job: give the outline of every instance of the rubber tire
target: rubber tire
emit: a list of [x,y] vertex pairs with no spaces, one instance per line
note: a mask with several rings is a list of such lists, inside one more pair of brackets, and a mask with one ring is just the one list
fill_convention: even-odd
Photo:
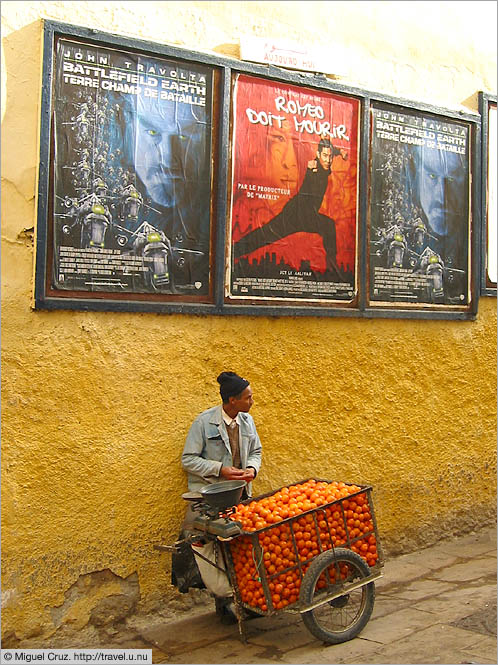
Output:
[[[328,644],[337,644],[351,640],[358,635],[368,622],[372,613],[375,599],[375,586],[373,581],[351,593],[361,593],[361,605],[359,611],[350,623],[340,630],[335,631],[322,626],[318,615],[329,607],[331,612],[342,611],[343,608],[334,608],[329,605],[319,607],[314,610],[302,613],[302,618],[306,627],[314,637]],[[354,567],[356,574],[362,578],[370,575],[370,568],[358,554],[346,548],[339,548],[324,552],[315,558],[309,567],[302,582],[299,599],[301,606],[305,606],[313,602],[315,595],[315,586],[322,573],[332,564],[346,563]]]

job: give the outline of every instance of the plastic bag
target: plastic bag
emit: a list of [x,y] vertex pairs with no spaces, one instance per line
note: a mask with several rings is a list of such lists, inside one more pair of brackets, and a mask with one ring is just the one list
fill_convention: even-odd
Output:
[[192,545],[192,549],[194,553],[198,552],[224,570],[220,570],[199,557],[195,556],[198,568],[206,588],[217,597],[227,597],[232,595],[232,589],[224,565],[223,559],[216,543],[210,540],[206,545]]

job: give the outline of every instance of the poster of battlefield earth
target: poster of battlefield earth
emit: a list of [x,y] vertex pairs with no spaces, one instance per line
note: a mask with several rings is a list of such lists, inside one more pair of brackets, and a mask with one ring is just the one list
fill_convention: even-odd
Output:
[[469,160],[470,144],[469,125],[448,119],[438,119],[418,111],[396,111],[374,106],[371,110],[372,129],[371,143],[370,238],[370,301],[422,305],[467,306],[470,298],[469,269],[470,225],[470,183]]
[[234,83],[231,214],[230,235],[230,299],[248,299],[353,302],[357,291],[357,273],[358,127],[359,101],[348,97],[239,74]]
[[179,296],[206,296],[210,289],[210,225],[212,86],[212,71],[207,67],[60,39],[56,45],[53,116],[54,149],[53,180],[54,237],[53,288],[77,291],[146,294],[175,294]]
[[497,108],[496,104],[490,104],[488,110],[488,139],[487,186],[487,205],[486,209],[487,215],[486,223],[487,229],[487,247],[486,262],[487,282],[490,287],[496,287],[497,283],[497,239],[498,235],[497,222],[497,176],[498,172],[497,165],[497,141],[498,137],[497,126]]

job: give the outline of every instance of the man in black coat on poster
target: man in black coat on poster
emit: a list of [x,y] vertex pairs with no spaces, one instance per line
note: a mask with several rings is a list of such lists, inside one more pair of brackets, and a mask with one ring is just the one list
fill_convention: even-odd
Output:
[[234,259],[237,259],[258,249],[297,232],[317,233],[321,236],[326,254],[326,269],[336,281],[342,281],[336,262],[336,232],[334,220],[319,212],[328,184],[333,158],[339,155],[345,160],[347,156],[347,151],[333,146],[329,139],[323,138],[319,142],[315,159],[308,162],[307,169],[303,182],[297,194],[286,203],[281,211],[265,225],[250,232],[234,245]]

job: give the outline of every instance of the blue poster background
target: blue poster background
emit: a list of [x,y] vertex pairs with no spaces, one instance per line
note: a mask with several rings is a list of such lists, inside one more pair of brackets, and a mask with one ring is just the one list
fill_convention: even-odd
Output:
[[470,191],[469,148],[470,149],[469,125],[415,112],[392,110],[380,106],[372,108],[370,231],[370,300],[377,301],[461,306],[469,303]]
[[58,289],[143,293],[161,293],[198,296],[208,294],[210,285],[211,113],[213,75],[210,68],[60,39],[57,43],[55,69],[53,118],[54,138],[54,253],[53,286]]

